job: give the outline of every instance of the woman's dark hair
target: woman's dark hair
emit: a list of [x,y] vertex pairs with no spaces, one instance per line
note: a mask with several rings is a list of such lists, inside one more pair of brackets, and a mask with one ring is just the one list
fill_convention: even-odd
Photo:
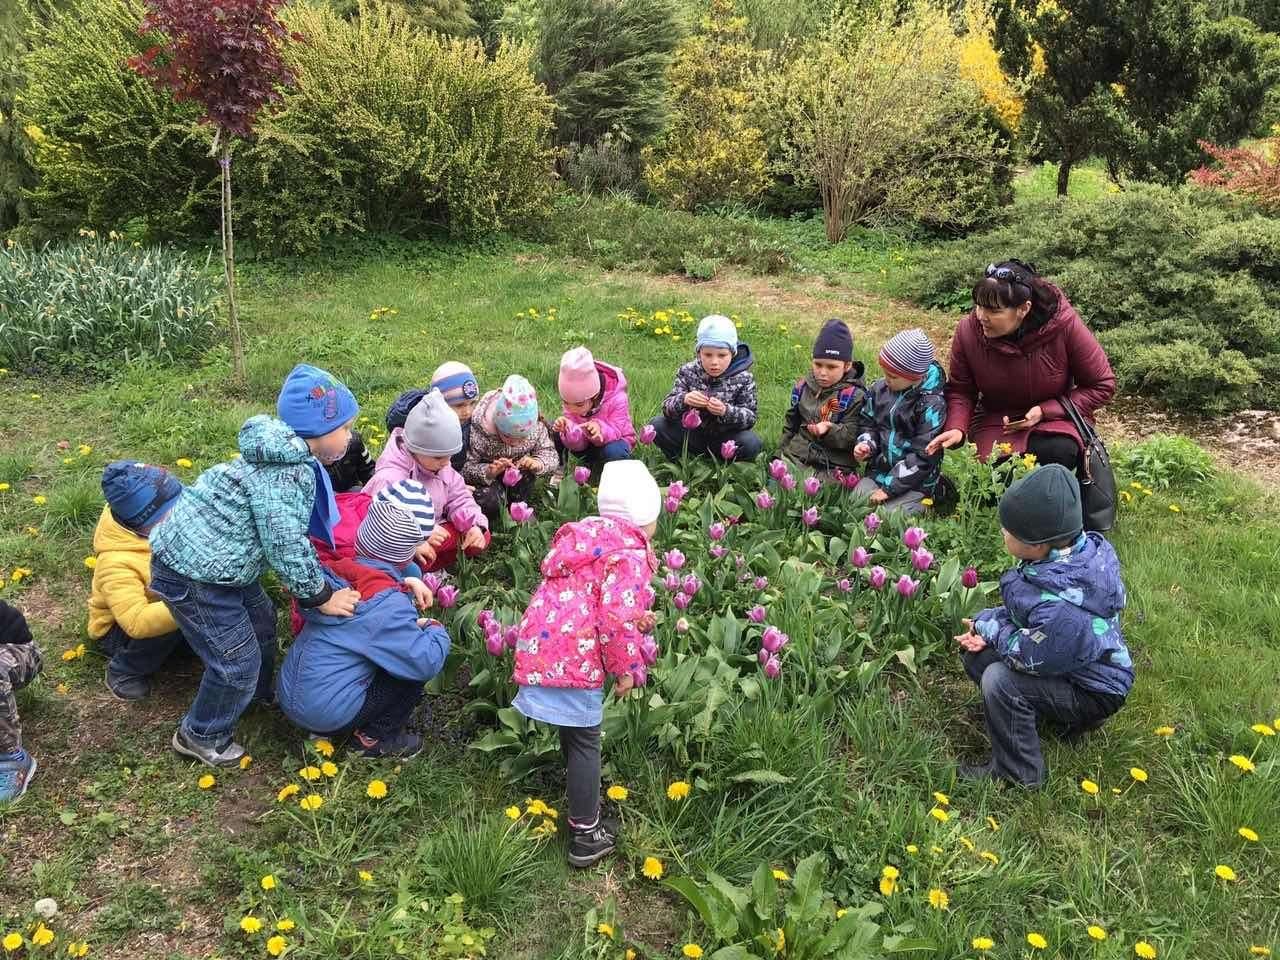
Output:
[[1040,276],[1035,266],[1017,259],[1010,259],[987,266],[984,277],[972,288],[972,298],[975,305],[991,309],[1010,309],[1030,301],[1032,306],[1026,323],[1033,327],[1042,325],[1054,316],[1058,307],[1059,296],[1055,288]]

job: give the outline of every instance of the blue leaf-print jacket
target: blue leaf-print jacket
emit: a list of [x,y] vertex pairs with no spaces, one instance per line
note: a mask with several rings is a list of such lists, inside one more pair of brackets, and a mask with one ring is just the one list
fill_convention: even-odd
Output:
[[940,476],[943,454],[941,450],[932,456],[926,453],[926,446],[939,433],[946,414],[945,374],[941,366],[934,363],[919,384],[901,392],[893,392],[882,378],[870,388],[859,419],[859,435],[856,442],[866,442],[872,449],[866,472],[892,499],[915,490],[931,496]]
[[981,611],[975,619],[974,628],[1012,669],[1039,676],[1058,676],[1086,690],[1126,696],[1134,680],[1134,666],[1121,632],[1120,613],[1126,605],[1126,595],[1115,550],[1098,532],[1083,534],[1070,548],[1052,551],[1044,561],[1024,562],[1004,574],[1000,583],[1004,606]]

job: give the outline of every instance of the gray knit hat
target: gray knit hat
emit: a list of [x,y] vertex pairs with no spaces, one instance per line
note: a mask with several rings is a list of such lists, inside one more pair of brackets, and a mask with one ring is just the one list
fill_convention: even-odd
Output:
[[425,487],[417,481],[406,479],[381,490],[371,500],[368,512],[357,530],[355,541],[357,551],[360,555],[398,564],[406,562],[412,558],[419,544],[430,535],[435,525],[435,514],[433,502]]
[[898,333],[885,344],[880,353],[879,358],[881,365],[896,374],[912,379],[923,377],[929,370],[936,359],[935,348],[923,330],[916,328]]
[[1083,524],[1080,489],[1075,475],[1062,464],[1048,464],[1035,468],[1026,476],[1009,487],[999,501],[999,518],[1004,529],[1026,544],[1034,545],[1072,540],[1082,532]]
[[460,421],[439,390],[434,388],[422,398],[409,412],[403,430],[405,445],[412,453],[428,456],[443,456],[450,457],[460,451],[463,445]]

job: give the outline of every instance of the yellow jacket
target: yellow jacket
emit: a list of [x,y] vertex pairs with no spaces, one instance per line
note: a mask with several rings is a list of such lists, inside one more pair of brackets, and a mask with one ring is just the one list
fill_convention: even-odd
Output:
[[108,506],[104,508],[95,530],[93,544],[97,557],[89,600],[88,635],[93,639],[101,639],[115,623],[131,638],[144,639],[162,636],[176,630],[177,626],[165,604],[148,594],[147,587],[150,581],[151,549],[147,538],[134,533],[115,521]]

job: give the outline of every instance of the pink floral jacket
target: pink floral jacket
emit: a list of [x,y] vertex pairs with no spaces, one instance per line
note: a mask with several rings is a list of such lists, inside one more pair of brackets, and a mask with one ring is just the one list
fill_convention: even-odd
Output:
[[583,689],[602,689],[607,675],[622,676],[642,667],[641,634],[635,624],[650,610],[656,595],[651,583],[658,563],[643,531],[621,518],[589,517],[561,525],[542,564],[543,579],[520,622],[513,680],[520,685]]

